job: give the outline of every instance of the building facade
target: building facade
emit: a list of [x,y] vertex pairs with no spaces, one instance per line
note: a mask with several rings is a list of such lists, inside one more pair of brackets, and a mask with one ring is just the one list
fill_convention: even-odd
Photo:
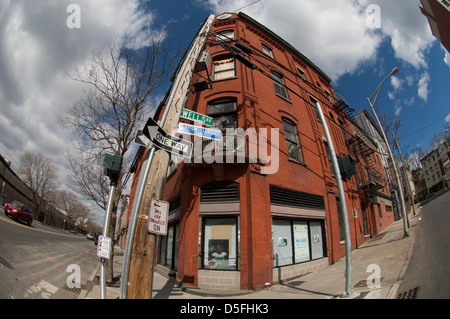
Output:
[[426,184],[429,194],[435,193],[442,189],[449,187],[450,183],[450,149],[447,141],[443,141],[442,143],[422,158],[420,161],[421,162]]
[[427,19],[431,29],[432,33],[441,43],[450,53],[450,0],[421,0],[420,9]]
[[[192,141],[194,150],[192,158],[183,161],[173,158],[168,173],[163,199],[169,202],[169,234],[158,238],[158,271],[173,275],[186,286],[226,289],[250,289],[298,276],[329,265],[345,256],[343,214],[348,213],[353,250],[394,221],[386,177],[373,141],[366,137],[348,110],[348,105],[341,99],[337,99],[328,76],[287,42],[247,15],[226,13],[217,16],[206,41],[205,49],[211,54],[208,67],[194,75],[185,108],[212,118],[212,127],[222,132],[222,140],[207,139],[184,134],[183,138]],[[318,107],[322,108],[338,156],[350,155],[355,162],[356,174],[347,178],[344,183],[348,212],[341,212],[339,194],[323,124],[318,114]],[[197,90],[200,82],[211,78],[208,90]],[[139,174],[143,151],[136,167],[135,176]],[[134,196],[135,177],[132,188],[131,202]]]

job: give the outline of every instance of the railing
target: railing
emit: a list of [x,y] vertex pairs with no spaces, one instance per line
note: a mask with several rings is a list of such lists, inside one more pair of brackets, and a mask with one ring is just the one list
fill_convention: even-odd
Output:
[[367,187],[373,190],[377,190],[382,188],[385,187],[385,180],[382,174],[375,170],[370,168],[367,168],[367,180],[361,181],[362,182],[361,186],[363,187]]

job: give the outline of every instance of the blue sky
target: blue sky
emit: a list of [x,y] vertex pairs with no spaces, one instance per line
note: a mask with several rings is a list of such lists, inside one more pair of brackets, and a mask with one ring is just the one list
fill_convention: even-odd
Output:
[[[431,137],[450,125],[450,56],[432,35],[426,19],[419,10],[420,0],[202,0],[44,0],[30,1],[1,0],[0,5],[0,154],[11,160],[13,170],[17,171],[20,157],[26,151],[43,153],[56,163],[59,170],[61,188],[67,188],[66,154],[72,151],[72,133],[61,123],[65,108],[78,101],[84,87],[67,76],[76,68],[82,68],[90,61],[92,52],[98,51],[125,33],[139,33],[144,27],[157,31],[167,28],[167,37],[175,44],[179,41],[181,46],[187,47],[208,15],[235,11],[239,9],[266,26],[295,47],[331,77],[333,87],[343,93],[356,112],[369,107],[366,98],[371,95],[383,78],[396,66],[400,69],[399,73],[385,82],[378,100],[380,112],[400,115],[403,125],[397,133],[401,146],[410,152],[417,146],[429,149]],[[74,2],[80,7],[81,28],[67,28],[68,15],[67,7]],[[379,18],[379,25],[374,28],[367,23],[371,17]],[[156,104],[167,91],[168,84],[161,90],[161,96],[153,96]],[[373,16],[378,11],[368,11],[370,6],[378,8],[379,16]]]

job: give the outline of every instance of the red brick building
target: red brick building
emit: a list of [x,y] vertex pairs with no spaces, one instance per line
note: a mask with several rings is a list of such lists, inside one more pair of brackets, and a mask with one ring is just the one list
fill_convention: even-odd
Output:
[[[230,289],[250,289],[301,275],[329,265],[345,256],[344,234],[339,205],[339,195],[323,127],[316,110],[319,102],[326,118],[338,157],[349,154],[357,161],[357,174],[344,182],[353,250],[394,220],[384,174],[375,145],[356,124],[343,99],[338,100],[327,75],[293,47],[271,31],[244,13],[217,15],[204,49],[210,51],[211,61],[208,69],[193,76],[193,84],[210,76],[212,89],[189,93],[186,108],[213,118],[213,127],[223,131],[222,141],[182,136],[194,142],[194,155],[190,161],[171,165],[162,198],[170,203],[168,235],[158,239],[158,271],[175,273],[178,280],[189,286]],[[241,128],[247,134],[243,136],[226,135],[233,129]],[[134,176],[138,176],[141,163],[139,159]],[[132,202],[137,181],[135,177],[131,197]]]

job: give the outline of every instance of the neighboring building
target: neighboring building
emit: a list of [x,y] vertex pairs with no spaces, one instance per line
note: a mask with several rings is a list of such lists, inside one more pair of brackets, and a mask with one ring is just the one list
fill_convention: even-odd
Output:
[[[212,90],[190,92],[185,108],[213,117],[212,127],[222,131],[223,136],[221,142],[183,135],[195,144],[192,160],[178,163],[172,162],[164,188],[164,199],[170,203],[168,236],[159,237],[157,270],[167,274],[172,272],[184,285],[226,289],[249,289],[295,277],[329,265],[345,256],[344,234],[339,194],[330,156],[329,144],[316,108],[320,105],[326,118],[337,156],[351,155],[356,162],[356,175],[348,178],[344,183],[351,238],[353,250],[393,222],[392,206],[383,168],[373,140],[367,137],[357,124],[344,99],[337,99],[329,77],[301,53],[267,28],[243,13],[227,14],[216,16],[205,46],[212,56],[208,72],[202,71],[192,78],[193,85],[210,75],[212,82]],[[130,200],[131,207],[138,178],[145,152],[141,148],[135,171]],[[240,56],[232,53],[236,45],[243,50]],[[247,135],[230,134],[240,127]],[[242,59],[251,51],[247,60]],[[160,108],[154,117],[162,113]]]
[[450,51],[450,0],[421,0],[421,4],[419,6],[421,11],[426,17],[428,21],[431,28],[433,34],[442,44],[446,48],[449,53]]
[[448,188],[450,184],[450,149],[448,145],[448,141],[443,141],[439,146],[434,149],[420,160],[424,174],[425,179],[427,187],[429,193],[435,193],[444,188]]

